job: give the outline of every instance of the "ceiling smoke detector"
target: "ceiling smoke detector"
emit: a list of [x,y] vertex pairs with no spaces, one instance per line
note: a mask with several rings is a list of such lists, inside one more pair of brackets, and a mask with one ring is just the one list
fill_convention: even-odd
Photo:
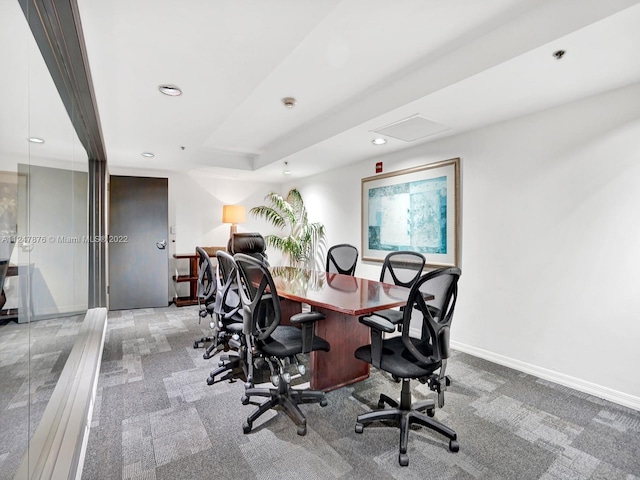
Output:
[[286,98],[282,98],[281,100],[284,106],[289,109],[293,108],[296,104],[297,102],[295,98],[291,97],[284,97]]
[[565,50],[558,50],[553,53],[554,58],[555,58],[558,60],[562,59],[566,52]]

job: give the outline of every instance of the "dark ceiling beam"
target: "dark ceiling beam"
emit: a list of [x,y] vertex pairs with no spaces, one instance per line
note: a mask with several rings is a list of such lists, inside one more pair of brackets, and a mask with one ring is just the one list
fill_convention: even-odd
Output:
[[84,147],[90,160],[97,161],[106,161],[106,154],[85,47],[76,0],[18,0],[57,89],[80,141]]

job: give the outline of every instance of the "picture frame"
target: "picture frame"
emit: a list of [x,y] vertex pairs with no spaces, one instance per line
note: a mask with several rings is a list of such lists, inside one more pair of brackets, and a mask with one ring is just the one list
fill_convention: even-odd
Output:
[[361,183],[362,219],[361,234],[362,260],[382,262],[389,252],[403,250],[416,251],[426,256],[426,267],[459,266],[459,181],[460,157],[389,173],[363,178]]
[[0,171],[0,235],[6,235],[13,236],[17,233],[18,201],[18,180],[19,176],[17,172]]

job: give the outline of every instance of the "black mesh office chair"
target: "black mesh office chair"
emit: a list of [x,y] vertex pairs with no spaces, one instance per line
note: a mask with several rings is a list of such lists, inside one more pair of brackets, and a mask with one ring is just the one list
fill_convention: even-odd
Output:
[[9,268],[10,260],[14,246],[14,238],[6,234],[0,235],[0,243],[4,245],[0,250],[0,311],[6,302],[6,297],[4,289],[4,285]]
[[198,271],[197,294],[200,321],[208,316],[213,317],[210,326],[214,330],[212,335],[200,338],[194,342],[193,348],[200,348],[204,347],[206,343],[211,342],[216,338],[215,323],[213,319],[217,284],[215,272],[213,265],[209,256],[204,249],[200,247],[196,247],[196,252],[198,255]]
[[[375,421],[392,420],[399,422],[400,433],[399,462],[402,466],[408,465],[409,459],[407,451],[410,426],[415,423],[425,426],[449,438],[449,451],[456,452],[460,449],[455,431],[433,419],[435,412],[435,401],[431,399],[411,404],[410,379],[416,379],[429,385],[430,389],[437,392],[438,408],[444,407],[444,393],[451,382],[450,377],[446,375],[446,364],[450,353],[449,346],[450,331],[457,295],[457,283],[461,272],[458,268],[451,267],[435,270],[425,274],[413,285],[403,313],[402,335],[383,340],[383,332],[394,332],[395,326],[383,318],[374,315],[361,317],[360,321],[371,328],[371,344],[360,347],[354,352],[356,357],[403,380],[399,402],[381,393],[377,410],[358,415],[355,428],[356,433],[362,433],[365,425]],[[414,311],[422,317],[420,332],[414,333],[410,329],[411,318]],[[425,293],[432,293],[436,299],[427,302],[422,298]],[[443,312],[439,317],[431,315],[434,311]],[[384,409],[385,404],[391,405],[391,409]]]
[[6,296],[4,290],[4,284],[9,264],[9,259],[0,260],[0,311],[6,302]]
[[218,367],[210,373],[207,382],[210,386],[216,382],[216,377],[224,372],[228,373],[219,380],[230,379],[235,379],[239,368],[246,370],[243,351],[245,347],[244,337],[242,333],[242,323],[241,304],[238,292],[237,279],[237,267],[232,255],[236,253],[244,253],[258,259],[267,266],[266,243],[262,235],[256,232],[233,233],[226,247],[231,254],[221,251],[216,252],[218,263],[217,287],[213,310],[219,329],[220,342],[213,342],[203,357],[210,358],[220,350],[220,344],[226,352],[231,348],[240,353],[229,353],[220,357]]
[[357,248],[349,244],[339,244],[331,247],[327,252],[326,265],[326,272],[344,274],[353,276],[355,272],[358,256],[358,252]]
[[[216,297],[214,304],[214,312],[218,333],[218,341],[212,344],[207,351],[204,358],[210,358],[222,349],[226,352],[233,350],[237,352],[241,350],[244,344],[242,333],[243,326],[241,311],[241,305],[236,280],[236,265],[232,256],[223,251],[216,252],[218,272],[217,277],[218,281]],[[212,371],[206,382],[210,385],[214,384],[218,375],[227,372],[226,376],[221,379],[235,379],[234,370],[242,367],[242,353],[228,353],[221,356],[219,360],[218,368]]]
[[[388,254],[385,258],[382,268],[380,278],[381,282],[393,284],[410,288],[419,279],[422,274],[426,261],[425,257],[421,253],[410,251],[396,251]],[[401,324],[403,315],[402,309],[398,310],[394,309],[387,309],[376,312],[376,315],[380,316],[395,324]]]
[[[300,403],[320,403],[321,407],[327,404],[324,393],[319,391],[292,389],[290,384],[291,378],[290,369],[292,364],[297,366],[299,374],[304,375],[305,371],[304,366],[298,363],[296,355],[318,350],[329,351],[330,345],[323,339],[314,335],[314,322],[325,317],[321,312],[305,312],[294,315],[290,318],[291,326],[280,325],[282,315],[280,301],[270,272],[259,260],[244,254],[237,254],[233,257],[237,263],[239,292],[243,307],[244,332],[247,337],[247,360],[248,371],[246,389],[241,402],[246,405],[255,396],[268,398],[247,419],[243,426],[244,433],[250,432],[256,419],[273,407],[281,406],[298,427],[296,432],[300,435],[306,435],[306,419],[299,407]],[[259,363],[266,363],[271,372],[271,382],[275,388],[255,388],[254,383],[253,367]]]

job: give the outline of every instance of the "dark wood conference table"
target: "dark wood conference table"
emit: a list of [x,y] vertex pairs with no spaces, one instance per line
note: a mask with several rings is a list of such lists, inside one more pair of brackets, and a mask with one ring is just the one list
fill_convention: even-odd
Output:
[[380,310],[405,305],[410,291],[408,288],[352,276],[323,272],[292,267],[270,267],[278,294],[282,299],[281,304],[284,318],[300,312],[303,303],[309,304],[314,311],[322,312],[327,318],[315,323],[315,333],[329,342],[331,346],[330,352],[311,352],[310,357],[310,388],[318,390],[329,391],[368,378],[370,365],[355,358],[354,351],[359,347],[370,343],[370,335],[369,328],[358,321],[358,317]]

